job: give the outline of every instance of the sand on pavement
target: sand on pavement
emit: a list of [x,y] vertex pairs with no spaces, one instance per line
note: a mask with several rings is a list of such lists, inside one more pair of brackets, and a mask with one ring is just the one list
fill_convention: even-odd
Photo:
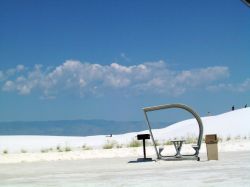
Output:
[[219,154],[219,161],[207,161],[207,158],[205,154],[201,154],[201,161],[164,161],[137,163],[127,163],[130,161],[136,160],[136,158],[113,158],[95,159],[79,160],[49,161],[12,164],[0,164],[0,186],[16,186],[20,187],[49,186],[72,186],[76,187],[81,186],[151,186],[225,186],[250,186],[250,164],[249,160],[250,156],[250,151],[244,151],[242,152],[225,152]]

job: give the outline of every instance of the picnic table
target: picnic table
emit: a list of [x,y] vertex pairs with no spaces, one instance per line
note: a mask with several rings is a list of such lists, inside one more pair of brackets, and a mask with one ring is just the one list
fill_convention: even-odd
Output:
[[172,140],[171,142],[173,143],[176,151],[176,153],[175,157],[178,158],[182,157],[181,152],[180,154],[181,150],[182,147],[184,141],[185,143],[185,140]]

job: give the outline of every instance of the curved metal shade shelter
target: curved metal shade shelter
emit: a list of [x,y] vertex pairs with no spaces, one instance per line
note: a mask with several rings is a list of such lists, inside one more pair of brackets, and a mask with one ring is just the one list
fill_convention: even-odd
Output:
[[[195,149],[195,154],[193,155],[191,156],[194,156],[198,157],[199,151],[201,146],[203,134],[203,126],[202,121],[199,115],[191,108],[183,104],[167,104],[163,105],[149,107],[143,108],[143,109],[147,124],[148,124],[150,135],[151,135],[155,150],[158,159],[162,158],[157,148],[152,131],[151,127],[147,114],[147,112],[155,111],[164,109],[177,108],[183,109],[191,113],[196,119],[198,123],[199,127],[199,135],[197,143],[198,144],[192,147]],[[192,155],[184,155],[186,156],[190,156]]]

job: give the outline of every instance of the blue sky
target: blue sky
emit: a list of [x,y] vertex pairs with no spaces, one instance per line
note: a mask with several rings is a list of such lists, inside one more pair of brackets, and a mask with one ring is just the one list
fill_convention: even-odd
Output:
[[62,1],[0,0],[0,121],[33,120],[77,119],[143,120],[142,107],[167,103],[184,103],[191,106],[203,116],[209,112],[216,114],[230,110],[232,105],[239,109],[250,102],[250,9],[239,0],[203,1],[178,1],[162,0],[104,1],[86,0]]

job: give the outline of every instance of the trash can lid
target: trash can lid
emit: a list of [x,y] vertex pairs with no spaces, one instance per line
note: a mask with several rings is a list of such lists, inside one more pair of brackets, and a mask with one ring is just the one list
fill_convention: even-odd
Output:
[[218,142],[217,135],[215,134],[209,134],[205,136],[205,142],[206,144],[210,144],[217,143]]

